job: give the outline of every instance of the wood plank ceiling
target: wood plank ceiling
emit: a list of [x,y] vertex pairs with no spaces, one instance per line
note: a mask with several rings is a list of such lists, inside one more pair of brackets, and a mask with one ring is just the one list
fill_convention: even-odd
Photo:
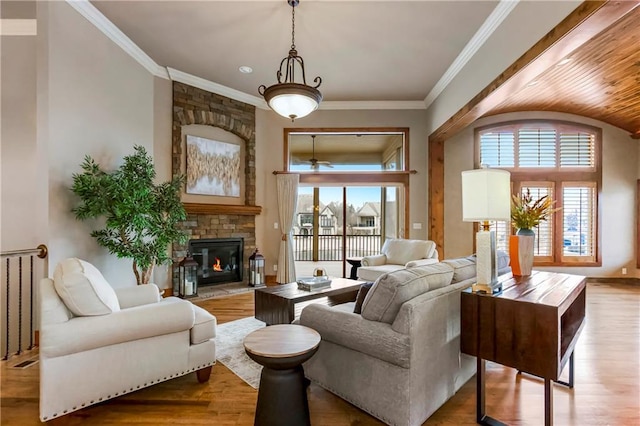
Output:
[[479,118],[508,112],[525,111],[547,111],[571,113],[603,121],[629,132],[632,138],[640,140],[640,1],[585,1],[529,50],[429,136],[428,168],[429,172],[429,238],[435,241],[439,252],[444,254],[444,142]]
[[518,111],[544,111],[567,112],[596,119],[613,125],[629,132],[635,138],[640,138],[640,8],[636,8],[624,17],[596,36],[585,43],[571,55],[545,71],[534,80],[500,104],[490,110],[485,116]]

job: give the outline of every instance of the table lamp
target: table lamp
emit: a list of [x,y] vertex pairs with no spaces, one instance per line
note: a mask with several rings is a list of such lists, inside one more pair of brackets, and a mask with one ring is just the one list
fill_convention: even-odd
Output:
[[476,235],[476,255],[477,281],[471,289],[475,292],[484,292],[491,294],[501,291],[502,287],[497,278],[497,260],[495,231],[490,230],[489,221],[509,221],[511,196],[510,185],[510,175],[508,171],[497,169],[483,168],[462,172],[462,196],[463,222],[480,222],[481,226]]

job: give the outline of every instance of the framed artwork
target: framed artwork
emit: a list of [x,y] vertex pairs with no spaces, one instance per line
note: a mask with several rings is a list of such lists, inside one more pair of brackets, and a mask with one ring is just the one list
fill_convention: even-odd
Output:
[[240,197],[240,175],[241,147],[237,145],[190,135],[186,135],[186,194],[208,195],[230,197]]

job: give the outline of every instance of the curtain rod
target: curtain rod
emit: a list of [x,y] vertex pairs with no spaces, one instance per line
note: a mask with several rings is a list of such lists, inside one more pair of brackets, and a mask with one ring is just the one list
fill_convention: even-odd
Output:
[[[418,174],[417,170],[414,169],[409,171],[394,171],[380,172],[386,174]],[[314,174],[318,172],[313,172],[309,173],[307,172],[301,173],[299,172],[281,171],[274,170],[272,173],[273,175],[286,174]],[[345,171],[343,172],[329,172],[327,173],[356,174],[366,174],[377,173],[379,172],[365,171],[360,171],[356,172],[350,171]]]

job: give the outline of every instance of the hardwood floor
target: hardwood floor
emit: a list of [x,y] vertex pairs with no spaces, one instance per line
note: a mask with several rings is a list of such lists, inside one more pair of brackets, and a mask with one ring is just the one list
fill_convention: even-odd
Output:
[[[556,425],[640,425],[640,285],[588,284],[587,293],[587,322],[576,348],[575,359],[575,386],[573,390],[556,385],[554,389],[554,417]],[[252,425],[257,392],[219,363],[214,368],[209,383],[199,384],[194,374],[172,380],[72,413],[53,422],[62,425],[113,425],[128,424],[151,425]],[[488,414],[511,425],[543,425],[543,381],[534,377],[516,374],[515,370],[488,363],[486,392]],[[0,419],[2,425],[38,425],[38,363],[26,369],[11,368],[23,360],[38,357],[36,350],[1,363]],[[320,426],[381,425],[379,421],[315,385],[311,385],[309,397],[312,424]],[[472,379],[428,420],[424,425],[475,425],[475,380]],[[253,292],[203,301],[197,303],[216,315],[219,323],[253,315]],[[118,368],[116,363],[110,366],[96,366],[96,368]]]

